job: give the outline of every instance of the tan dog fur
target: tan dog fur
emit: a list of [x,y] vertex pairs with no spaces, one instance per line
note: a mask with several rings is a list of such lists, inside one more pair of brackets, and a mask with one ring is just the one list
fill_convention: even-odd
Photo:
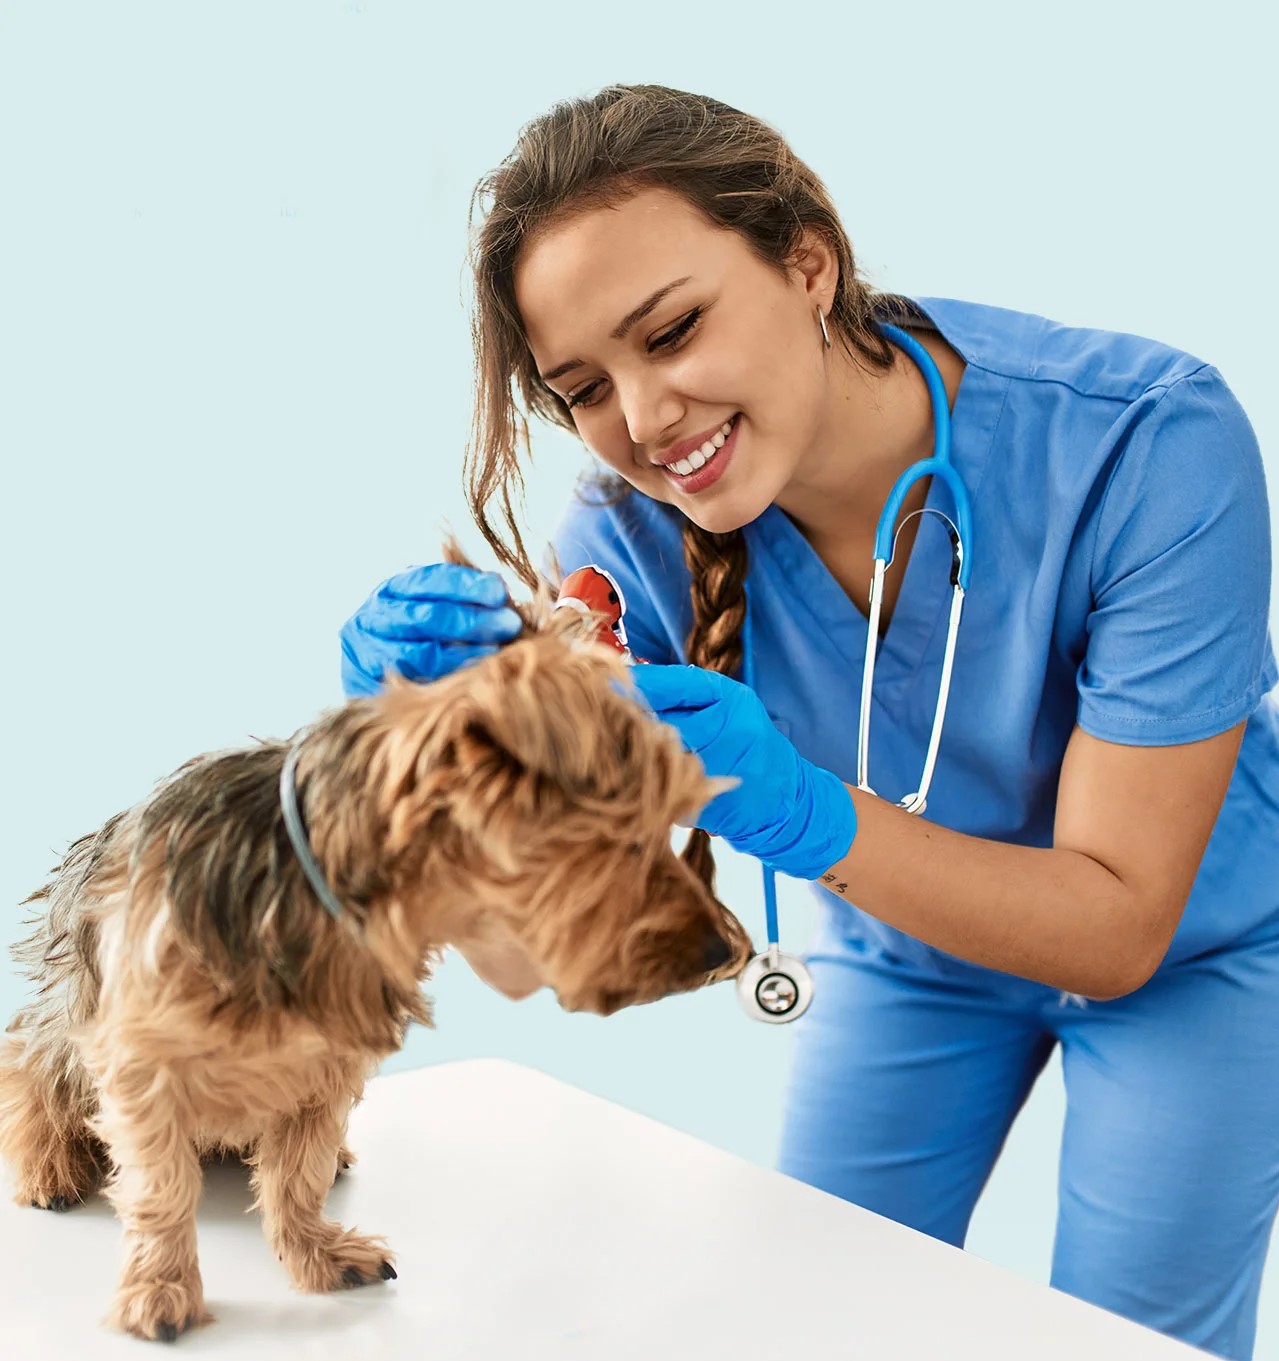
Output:
[[246,1160],[266,1237],[300,1290],[326,1291],[394,1276],[388,1246],[324,1218],[326,1192],[351,1155],[344,1146],[348,1115],[380,1060],[401,1047],[409,1021],[431,1024],[421,986],[448,944],[460,949],[481,976],[515,997],[547,984],[566,1008],[603,1014],[733,976],[750,956],[747,934],[713,894],[709,860],[689,853],[700,874],[671,850],[672,824],[701,807],[721,786],[627,693],[622,660],[586,639],[594,624],[567,610],[550,616],[545,601],[525,613],[526,633],[497,654],[426,686],[391,676],[381,694],[327,711],[303,736],[296,783],[314,851],[347,914],[335,921],[318,902],[287,840],[276,796],[286,742],[206,755],[186,763],[145,800],[72,845],[51,881],[25,901],[43,905],[33,933],[13,951],[40,990],[0,1040],[0,1152],[14,1171],[20,1203],[63,1209],[102,1188],[124,1226],[125,1262],[108,1323],[144,1338],[171,1338],[208,1320],[195,1242],[202,1158],[235,1153]]

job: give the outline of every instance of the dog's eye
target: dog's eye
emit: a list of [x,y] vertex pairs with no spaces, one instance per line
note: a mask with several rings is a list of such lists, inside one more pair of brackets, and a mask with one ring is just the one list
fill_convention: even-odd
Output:
[[633,856],[638,856],[642,854],[644,849],[642,843],[636,842],[632,842],[627,845],[626,850],[627,854]]

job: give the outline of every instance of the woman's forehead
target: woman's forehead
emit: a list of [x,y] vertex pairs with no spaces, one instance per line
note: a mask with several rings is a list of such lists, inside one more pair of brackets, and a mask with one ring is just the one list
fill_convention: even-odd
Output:
[[678,193],[650,187],[612,206],[588,208],[537,234],[522,250],[513,275],[516,299],[531,346],[538,351],[580,334],[584,325],[598,325],[605,336],[650,295],[677,280],[700,281],[718,277],[749,253],[736,233],[716,226]]

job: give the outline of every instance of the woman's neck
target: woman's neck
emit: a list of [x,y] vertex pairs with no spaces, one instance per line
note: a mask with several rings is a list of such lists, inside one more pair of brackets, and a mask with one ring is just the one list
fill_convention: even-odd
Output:
[[[832,370],[826,416],[814,445],[776,501],[815,545],[870,541],[883,504],[896,480],[909,465],[932,454],[934,425],[931,404],[924,377],[913,360],[894,347],[894,364],[888,371],[868,370],[855,363],[838,345],[830,351]],[[952,410],[965,366],[962,357],[935,331],[922,329],[911,332],[938,365]],[[927,486],[919,483],[915,495],[921,503]]]

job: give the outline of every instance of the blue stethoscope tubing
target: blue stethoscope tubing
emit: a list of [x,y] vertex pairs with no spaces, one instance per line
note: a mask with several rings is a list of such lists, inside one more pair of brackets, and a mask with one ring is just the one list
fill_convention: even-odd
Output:
[[[968,491],[951,461],[951,428],[949,404],[941,375],[931,356],[912,336],[893,324],[875,323],[880,333],[913,360],[926,380],[933,416],[933,455],[908,467],[894,484],[882,508],[876,529],[866,651],[859,707],[857,788],[874,795],[869,779],[870,716],[885,571],[895,555],[897,516],[913,485],[924,477],[940,479],[950,490],[955,518],[930,505],[911,514],[934,513],[946,523],[952,551],[951,573],[952,601],[937,702],[919,789],[899,801],[898,806],[917,815],[924,811],[943,729],[960,618],[971,575],[972,517]],[[780,951],[774,871],[762,866],[768,949],[749,963],[738,979],[738,994],[749,1015],[769,1023],[784,1023],[799,1018],[812,1002],[812,981],[803,962]],[[753,687],[753,660],[749,645],[745,650],[745,681]]]

